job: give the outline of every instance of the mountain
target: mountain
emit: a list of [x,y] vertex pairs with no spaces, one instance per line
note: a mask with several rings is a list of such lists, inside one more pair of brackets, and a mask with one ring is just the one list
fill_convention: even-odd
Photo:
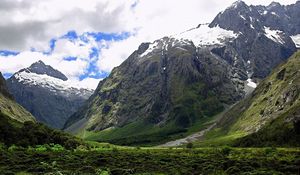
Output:
[[109,77],[100,82],[94,93],[85,105],[68,120],[65,126],[67,131],[78,134],[88,139],[102,141],[107,141],[120,144],[134,144],[158,142],[182,135],[192,131],[210,121],[219,113],[227,107],[240,100],[252,92],[259,82],[269,74],[274,67],[283,62],[296,51],[296,47],[289,33],[282,32],[272,28],[260,18],[262,16],[257,9],[263,7],[249,6],[242,1],[238,1],[224,11],[218,14],[211,24],[200,24],[196,27],[176,35],[165,37],[150,43],[143,43],[119,66],[113,69]]
[[33,116],[29,112],[14,101],[12,97],[9,93],[7,89],[5,81],[1,73],[0,74],[0,142],[1,148],[3,148],[3,144],[7,146],[15,145],[19,145],[25,147],[52,143],[55,144],[60,144],[67,148],[76,148],[78,145],[83,144],[81,141],[67,134],[49,128],[43,125],[37,123]]
[[232,30],[236,32],[241,32],[246,35],[249,35],[253,37],[252,39],[255,40],[256,36],[255,35],[258,31],[261,33],[265,33],[267,37],[271,38],[275,41],[280,42],[280,35],[287,35],[291,37],[295,43],[298,48],[300,47],[300,21],[299,17],[300,13],[300,0],[293,4],[285,6],[273,1],[269,6],[249,6],[242,1],[238,1],[234,3],[224,11],[219,13],[210,25],[210,27],[219,26],[222,28]]
[[273,30],[281,31],[290,36],[296,35],[300,33],[300,19],[298,18],[300,14],[299,7],[300,9],[300,1],[298,1],[294,4],[289,5],[285,6],[280,4],[281,3],[273,2],[267,6],[252,6],[254,5],[249,6],[242,1],[238,1],[234,3],[224,11],[219,13],[210,25],[210,26],[214,26],[219,25],[221,28],[230,29],[234,31],[246,31],[251,34],[250,30],[258,30],[263,31],[267,27]]
[[[293,36],[300,33],[300,31],[295,31],[294,33],[286,32],[286,30],[279,30],[275,26],[278,24],[277,19],[269,19],[265,14],[273,13],[273,8],[269,8],[261,6],[249,6],[242,1],[238,1],[224,11],[218,14],[209,26],[214,27],[218,26],[225,29],[233,31],[240,34],[234,44],[237,49],[238,54],[243,58],[247,58],[250,62],[254,63],[252,72],[254,77],[263,78],[267,76],[274,67],[283,61],[283,58],[287,58],[295,51],[295,44],[289,36]],[[287,21],[286,25],[297,28],[298,24],[293,22],[292,21]],[[288,6],[291,7],[295,7],[299,5],[298,1],[296,4]],[[298,18],[293,16],[294,21],[300,20]],[[277,45],[271,44],[271,42],[277,43]],[[261,9],[265,9],[262,13]],[[221,56],[225,56],[222,52]],[[300,13],[299,9],[297,13]]]
[[12,119],[20,122],[31,121],[35,121],[34,117],[27,111],[21,106],[16,103],[13,99],[12,95],[10,95],[6,86],[6,82],[1,73],[0,74],[0,112],[11,117]]
[[213,130],[206,134],[206,139],[203,143],[216,143],[220,142],[224,143],[233,142],[234,145],[241,146],[300,146],[300,73],[300,51],[298,51],[285,63],[277,67],[266,79],[261,82],[252,94],[237,104],[230,110],[228,111]]
[[10,78],[7,81],[7,85],[10,92],[16,100],[21,105],[30,112],[36,117],[37,121],[41,122],[53,128],[62,128],[65,122],[71,114],[75,112],[90,96],[93,92],[93,90],[81,88],[77,85],[73,83],[63,74],[57,70],[48,65],[46,65],[41,61],[37,61],[39,62],[34,63],[29,67],[21,70],[16,73]]

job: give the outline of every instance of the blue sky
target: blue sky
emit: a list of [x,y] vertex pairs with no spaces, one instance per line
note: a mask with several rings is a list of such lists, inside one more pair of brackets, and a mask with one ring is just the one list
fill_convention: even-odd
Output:
[[[89,32],[79,35],[73,30],[69,31],[69,32],[58,39],[67,39],[70,41],[75,42],[78,40],[80,40],[87,44],[89,44],[89,39],[86,38],[89,36],[93,37],[96,42],[105,41],[109,42],[113,41],[116,42],[118,41],[127,39],[130,35],[130,33],[126,32],[121,33],[119,34],[115,33]],[[100,53],[102,48],[96,47],[92,47],[90,50],[88,67],[86,68],[85,73],[79,76],[79,80],[82,80],[88,78],[102,79],[108,76],[110,72],[103,71],[98,69],[97,62],[102,58],[99,58]],[[53,51],[55,47],[55,39],[52,39],[49,43],[51,50]],[[75,57],[65,57],[64,59],[69,61],[73,61],[79,58]]]
[[[51,56],[54,51],[56,47],[56,43],[60,40],[67,40],[74,43],[81,41],[79,47],[84,46],[90,44],[91,37],[95,42],[115,42],[127,39],[127,38],[131,36],[129,32],[117,33],[112,33],[92,32],[88,32],[81,34],[77,34],[75,30],[71,30],[60,37],[56,38],[52,38],[49,42],[49,48],[45,51],[39,51],[45,55]],[[88,64],[83,73],[79,75],[79,81],[87,78],[102,79],[109,75],[109,71],[103,71],[98,69],[97,62],[102,58],[98,58],[101,52],[102,47],[91,47],[88,56],[85,58],[79,58],[75,56],[68,56],[68,55],[63,58],[66,61],[75,61],[78,59],[83,59],[87,60]],[[0,50],[0,56],[17,56],[20,52],[5,50]],[[7,72],[3,74],[5,78],[9,78],[14,72]],[[34,48],[30,50],[33,52],[39,52]],[[41,60],[44,61],[46,60]]]

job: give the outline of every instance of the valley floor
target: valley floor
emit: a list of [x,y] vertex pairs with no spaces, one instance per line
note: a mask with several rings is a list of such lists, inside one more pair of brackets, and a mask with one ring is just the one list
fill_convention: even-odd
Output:
[[299,174],[300,170],[300,149],[296,148],[233,148],[229,147],[211,148],[198,148],[192,149],[172,148],[135,148],[113,147],[106,145],[106,146],[90,149],[83,148],[72,151],[62,150],[56,149],[52,150],[42,149],[44,147],[25,149],[18,148],[0,149],[0,174],[17,174],[21,175],[40,174],[97,174],[106,175],[110,174],[114,175],[139,174],[170,174],[174,175],[179,174],[183,174],[187,175],[192,174],[209,174],[224,175],[228,174],[232,175],[237,174],[252,175],[257,174],[285,174],[294,175]]
[[211,130],[214,129],[217,124],[222,118],[226,112],[230,110],[235,104],[234,104],[230,106],[226,106],[225,110],[222,112],[213,117],[213,119],[212,120],[207,122],[205,126],[207,127],[205,127],[199,128],[199,131],[189,135],[183,138],[177,139],[157,146],[160,147],[176,147],[185,145],[185,144],[194,142],[203,140],[204,139],[204,135]]
[[205,129],[188,136],[184,138],[179,139],[172,141],[166,143],[158,146],[159,147],[172,147],[181,146],[188,143],[198,141],[202,139],[205,133],[209,131],[216,126],[216,123],[214,123],[212,124]]

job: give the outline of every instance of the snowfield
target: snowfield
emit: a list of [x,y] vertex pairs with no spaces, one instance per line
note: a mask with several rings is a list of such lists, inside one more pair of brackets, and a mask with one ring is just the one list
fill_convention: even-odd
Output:
[[61,91],[68,92],[75,92],[80,93],[83,92],[79,90],[93,91],[92,89],[88,89],[84,88],[84,85],[79,82],[69,80],[65,81],[64,81],[60,79],[49,76],[45,74],[38,74],[26,71],[22,71],[15,74],[15,78],[18,79],[16,80],[25,84],[31,85],[44,87],[49,89],[54,92],[63,92]]

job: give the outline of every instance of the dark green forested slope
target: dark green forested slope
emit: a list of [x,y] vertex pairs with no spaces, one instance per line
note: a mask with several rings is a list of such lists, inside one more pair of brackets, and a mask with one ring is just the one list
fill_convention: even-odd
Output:
[[37,123],[29,121],[22,123],[15,120],[0,112],[0,142],[8,146],[13,145],[17,145],[25,147],[52,143],[59,144],[67,148],[75,148],[82,143],[81,141],[71,136],[60,131],[51,129],[42,124]]

